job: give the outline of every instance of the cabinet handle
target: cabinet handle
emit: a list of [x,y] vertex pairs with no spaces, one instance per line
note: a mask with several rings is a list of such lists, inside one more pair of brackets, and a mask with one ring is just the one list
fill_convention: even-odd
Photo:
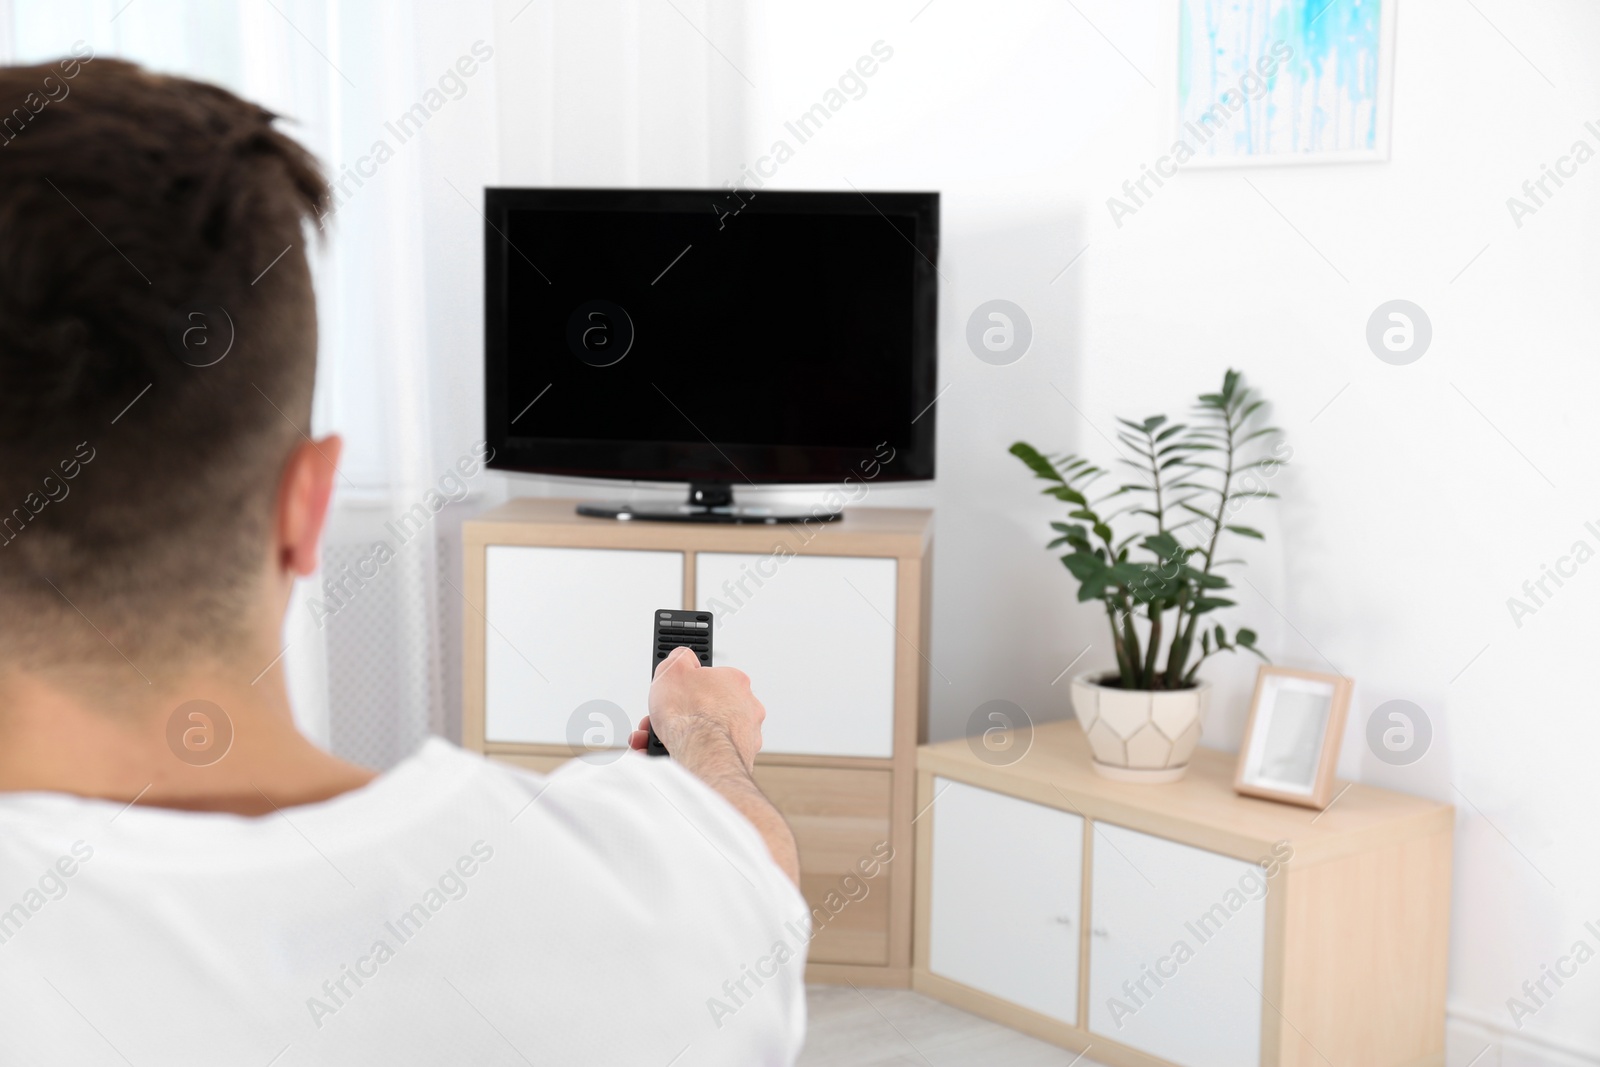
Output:
[[1109,932],[1104,926],[1094,926],[1091,931],[1093,936],[1099,938],[1109,938]]

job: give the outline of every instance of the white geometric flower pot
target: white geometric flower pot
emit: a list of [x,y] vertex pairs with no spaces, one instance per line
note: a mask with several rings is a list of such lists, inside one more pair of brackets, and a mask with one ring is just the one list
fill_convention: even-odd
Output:
[[1091,747],[1095,771],[1108,778],[1149,783],[1173,782],[1182,778],[1201,733],[1202,720],[1208,707],[1209,683],[1201,681],[1192,689],[1166,691],[1130,690],[1098,684],[1096,677],[1085,674],[1073,679],[1071,690],[1073,707]]

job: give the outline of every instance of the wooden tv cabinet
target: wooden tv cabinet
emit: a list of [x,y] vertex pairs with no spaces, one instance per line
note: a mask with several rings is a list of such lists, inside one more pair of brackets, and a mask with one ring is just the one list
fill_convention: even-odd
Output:
[[808,980],[909,987],[912,949],[912,855],[916,751],[925,729],[931,513],[924,510],[862,508],[836,522],[740,526],[620,521],[577,516],[574,500],[525,498],[509,502],[465,523],[464,745],[496,759],[544,772],[576,754],[589,730],[612,730],[595,709],[614,704],[634,722],[644,714],[652,645],[651,614],[660,607],[705,610],[715,615],[714,662],[746,670],[768,714],[755,776],[794,828],[799,844],[803,892],[814,911]]
[[1342,785],[1322,812],[1234,794],[1235,755],[1198,748],[1184,780],[1162,785],[1116,782],[1095,774],[1079,724],[1069,721],[1039,726],[1024,757],[999,767],[990,751],[962,740],[924,746],[920,753],[917,860],[915,989],[1067,1047],[1113,1067],[1443,1067],[1453,811],[1447,804],[1358,784]]

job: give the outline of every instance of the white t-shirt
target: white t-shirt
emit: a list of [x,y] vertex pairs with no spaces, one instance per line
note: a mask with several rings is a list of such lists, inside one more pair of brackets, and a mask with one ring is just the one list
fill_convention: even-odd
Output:
[[10,1067],[63,1063],[269,1067],[474,1064],[673,1067],[791,1065],[802,1046],[808,909],[753,827],[718,795],[674,762],[628,753],[603,766],[575,760],[547,777],[516,771],[431,739],[413,757],[358,791],[258,818],[148,808],[47,793],[0,793],[0,1062]]

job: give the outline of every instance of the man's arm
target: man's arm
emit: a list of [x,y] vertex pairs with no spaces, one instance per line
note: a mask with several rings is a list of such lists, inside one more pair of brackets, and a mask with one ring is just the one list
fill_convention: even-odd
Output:
[[752,776],[753,759],[761,746],[761,726],[766,711],[751,691],[748,677],[736,669],[702,667],[688,649],[678,648],[658,666],[649,696],[649,715],[631,737],[631,747],[643,750],[651,724],[674,759],[721,795],[753,825],[763,839],[776,863],[798,887],[799,881],[798,854],[794,836],[783,817],[759,789]]

